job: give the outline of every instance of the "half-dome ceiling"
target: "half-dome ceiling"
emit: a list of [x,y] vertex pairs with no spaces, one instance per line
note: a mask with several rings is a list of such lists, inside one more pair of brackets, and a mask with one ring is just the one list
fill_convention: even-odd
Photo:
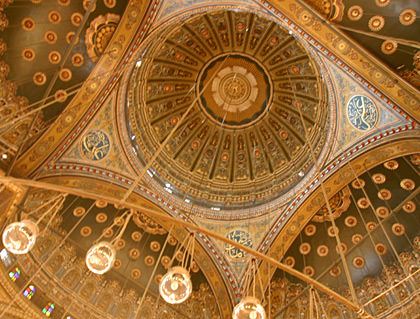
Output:
[[311,143],[319,154],[325,141],[327,114],[327,103],[326,90],[315,63],[301,43],[278,24],[249,12],[217,11],[192,18],[170,32],[164,41],[158,40],[158,34],[143,59],[153,61],[135,68],[128,91],[128,116],[132,141],[141,165],[145,165],[169,135],[185,113],[192,106],[185,119],[171,137],[153,166],[155,178],[162,187],[170,188],[170,192],[183,200],[206,199],[206,205],[222,205],[226,210],[254,205],[284,194],[301,180],[297,172],[306,173],[312,166],[307,139],[298,108],[301,108]]

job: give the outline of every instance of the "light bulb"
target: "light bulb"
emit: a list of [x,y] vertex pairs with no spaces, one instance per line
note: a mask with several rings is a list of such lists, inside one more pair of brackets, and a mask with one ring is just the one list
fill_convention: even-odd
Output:
[[10,252],[14,254],[26,254],[32,249],[35,244],[38,233],[38,226],[33,222],[29,220],[23,220],[23,221],[10,224],[6,227],[3,233],[2,238],[3,244],[6,249]]
[[247,296],[242,299],[235,307],[232,314],[232,319],[265,319],[266,315],[265,311],[259,300],[255,297]]
[[86,265],[90,271],[96,274],[103,274],[110,270],[113,266],[116,258],[116,251],[112,244],[105,241],[103,241],[91,247],[87,253],[86,258]]
[[179,304],[183,302],[191,295],[192,291],[192,285],[189,273],[184,267],[177,266],[170,269],[162,278],[159,285],[159,290],[160,294],[165,301],[172,304]]

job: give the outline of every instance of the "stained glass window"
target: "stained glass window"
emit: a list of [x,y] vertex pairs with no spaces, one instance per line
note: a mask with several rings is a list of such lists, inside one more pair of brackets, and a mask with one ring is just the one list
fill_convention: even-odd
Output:
[[36,288],[32,285],[30,285],[23,293],[23,294],[26,298],[30,300],[34,295],[36,291]]
[[6,249],[5,248],[0,251],[0,257],[5,266],[8,267],[12,264],[12,260],[10,255]]
[[54,304],[50,303],[48,303],[48,305],[43,308],[42,312],[48,317],[50,316],[53,311],[55,307]]
[[19,277],[21,273],[20,269],[17,266],[14,270],[9,272],[9,276],[11,279],[11,280],[15,282]]

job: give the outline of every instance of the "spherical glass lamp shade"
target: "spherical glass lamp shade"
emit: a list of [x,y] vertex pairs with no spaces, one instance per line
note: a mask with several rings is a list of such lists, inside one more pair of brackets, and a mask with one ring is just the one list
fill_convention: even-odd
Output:
[[38,233],[39,232],[38,227],[35,223],[29,220],[23,220],[23,221],[10,224],[6,227],[3,233],[2,237],[2,241],[5,248],[10,252],[14,254],[26,254],[32,249],[35,244]]
[[90,271],[96,274],[103,274],[110,270],[113,266],[116,258],[116,250],[110,242],[103,241],[91,247],[87,253],[86,258],[86,265]]
[[266,319],[266,314],[264,309],[259,300],[255,297],[247,296],[242,299],[235,307],[233,311],[232,318],[235,319]]
[[167,302],[171,304],[179,304],[185,301],[191,295],[192,291],[192,283],[188,271],[184,268],[179,266],[175,266],[168,271],[162,278],[160,282],[159,289],[160,294],[163,299]]

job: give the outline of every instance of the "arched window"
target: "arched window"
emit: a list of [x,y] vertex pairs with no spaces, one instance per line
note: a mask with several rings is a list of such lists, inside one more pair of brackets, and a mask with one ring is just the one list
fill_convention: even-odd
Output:
[[26,298],[30,300],[34,295],[36,291],[36,288],[32,285],[30,285],[23,293],[23,294]]
[[48,305],[43,308],[42,312],[48,317],[50,316],[53,311],[55,307],[54,308],[54,304],[50,303],[48,303]]
[[19,277],[21,273],[20,269],[17,266],[14,270],[9,272],[9,276],[14,283]]

